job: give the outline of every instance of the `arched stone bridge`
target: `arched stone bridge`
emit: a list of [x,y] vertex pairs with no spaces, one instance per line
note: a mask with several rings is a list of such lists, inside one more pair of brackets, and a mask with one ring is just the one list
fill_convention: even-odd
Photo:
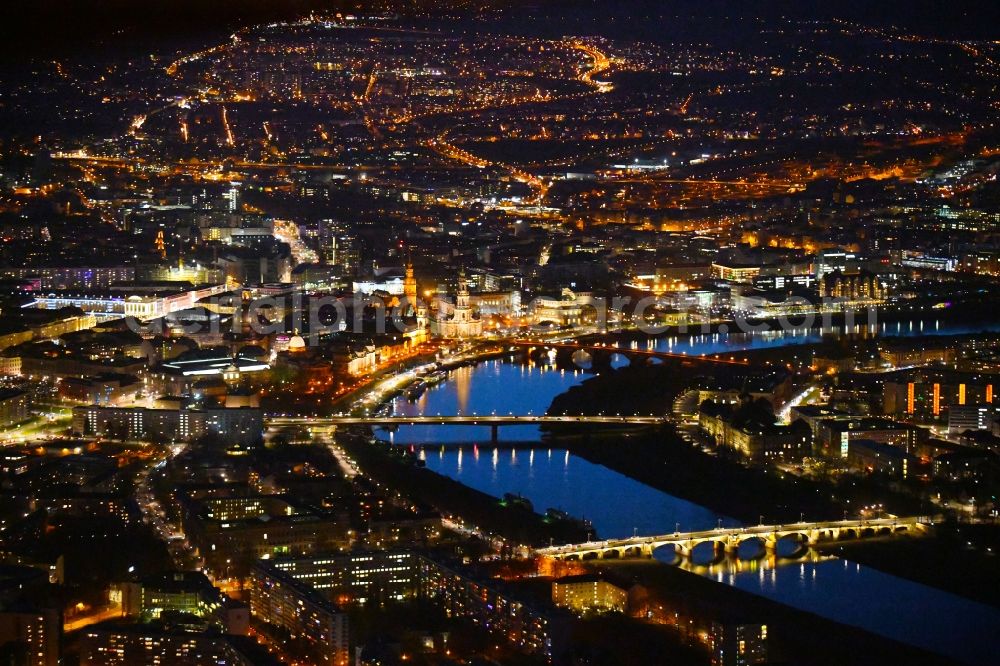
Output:
[[720,528],[695,532],[677,532],[667,535],[625,538],[541,548],[536,551],[538,555],[559,559],[579,559],[613,557],[650,557],[657,548],[672,545],[679,556],[688,558],[697,546],[711,542],[717,552],[735,553],[742,543],[752,540],[762,541],[766,551],[772,551],[780,539],[792,539],[804,545],[813,545],[826,541],[834,541],[844,538],[863,538],[882,535],[907,534],[923,534],[932,523],[929,517],[908,517],[861,520],[852,520],[817,522],[803,522],[785,525],[764,525],[734,528]]

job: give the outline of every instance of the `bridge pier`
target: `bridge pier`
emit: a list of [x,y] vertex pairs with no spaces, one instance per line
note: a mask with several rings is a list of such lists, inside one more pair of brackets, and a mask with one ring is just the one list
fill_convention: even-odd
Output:
[[499,425],[494,423],[490,425],[491,431],[491,442],[494,443],[498,442],[498,437]]

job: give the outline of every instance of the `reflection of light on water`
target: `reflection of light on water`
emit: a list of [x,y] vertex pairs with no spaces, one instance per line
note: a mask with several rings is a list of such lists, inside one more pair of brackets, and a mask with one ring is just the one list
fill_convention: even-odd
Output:
[[492,455],[492,466],[494,471],[496,471],[498,467],[499,458],[498,454],[499,452],[497,448],[494,448]]
[[455,371],[455,376],[454,381],[458,405],[457,408],[459,414],[463,414],[467,413],[472,383],[472,372],[473,366],[464,366]]
[[[728,584],[734,584],[737,576],[756,572],[758,580],[762,588],[767,584],[776,582],[776,568],[798,565],[800,570],[800,579],[804,578],[807,565],[812,565],[823,562],[837,560],[836,556],[826,555],[808,547],[798,556],[779,556],[771,552],[766,554],[745,559],[729,555],[714,563],[697,563],[688,558],[674,558],[673,564],[680,569],[712,578],[722,575]],[[664,562],[671,562],[665,555],[670,549],[666,548],[655,551],[654,556]],[[815,567],[812,567],[812,574],[815,578]],[[847,567],[848,561],[842,560]]]
[[529,467],[532,467],[534,462],[534,449],[531,449],[529,453]]
[[463,460],[463,448],[459,447],[457,455],[457,468],[458,472],[462,472]]

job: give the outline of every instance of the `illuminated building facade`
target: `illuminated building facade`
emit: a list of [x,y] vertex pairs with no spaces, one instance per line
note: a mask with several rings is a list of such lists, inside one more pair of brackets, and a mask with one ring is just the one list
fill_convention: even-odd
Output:
[[169,613],[185,613],[210,622],[229,634],[246,635],[249,629],[249,607],[226,596],[213,586],[205,574],[199,571],[176,571],[149,577],[138,583],[127,583],[122,586],[122,605],[124,613],[131,616],[141,616],[145,619],[158,619]]
[[23,610],[12,610],[0,611],[0,644],[23,646],[22,659],[10,662],[32,666],[55,666],[60,663],[60,652],[59,648],[62,620],[60,612],[53,609]]
[[951,364],[955,361],[956,351],[954,346],[946,345],[936,345],[931,341],[925,339],[917,343],[894,342],[880,344],[879,353],[882,361],[896,368],[926,365],[937,363]]
[[23,391],[15,389],[0,389],[0,426],[7,427],[27,420],[29,416],[29,402],[27,393]]
[[569,618],[561,614],[535,607],[509,595],[499,588],[495,581],[481,581],[457,569],[426,557],[420,559],[419,596],[441,607],[450,618],[467,618],[481,628],[504,639],[518,649],[528,653],[542,656],[549,660],[563,652]]
[[848,450],[847,463],[853,467],[868,472],[876,472],[903,478],[907,478],[914,469],[919,460],[916,456],[892,445],[864,439],[853,439],[848,442]]
[[127,625],[97,625],[82,632],[80,640],[80,663],[84,666],[132,666],[136,664],[155,665],[182,664],[189,666],[216,666],[221,663],[230,666],[253,666],[263,663],[254,655],[248,655],[245,650],[254,646],[247,645],[237,637],[175,630],[166,630],[143,624]]
[[124,317],[133,317],[143,321],[164,316],[168,314],[193,307],[198,300],[221,294],[226,290],[223,284],[184,290],[162,291],[157,292],[144,289],[110,289],[106,292],[78,292],[64,291],[40,292],[35,295],[34,306],[43,309],[56,310],[67,307],[74,307],[91,314],[99,320],[106,320]]
[[73,431],[80,435],[140,439],[161,438],[167,440],[191,441],[207,435],[217,436],[229,444],[251,445],[260,441],[263,431],[263,421],[261,409],[250,407],[192,409],[151,409],[143,407],[117,407],[90,405],[73,408]]
[[768,662],[768,637],[767,625],[752,623],[714,622],[709,633],[709,642],[711,650],[711,662],[713,666],[747,666]]
[[717,445],[733,449],[753,460],[766,459],[799,460],[809,453],[812,440],[810,429],[804,423],[787,426],[775,424],[773,414],[748,413],[746,406],[734,409],[731,405],[706,401],[699,409],[698,420],[700,428],[713,438]]
[[761,272],[761,267],[749,265],[731,264],[713,263],[711,266],[711,275],[715,278],[732,282],[743,283],[751,283]]
[[414,552],[372,551],[337,555],[321,555],[303,558],[285,558],[261,562],[256,566],[273,569],[308,584],[340,603],[361,603],[405,600],[416,595],[419,558]]
[[814,453],[824,457],[846,459],[849,454],[851,440],[865,440],[895,446],[906,452],[915,452],[918,446],[928,439],[929,434],[926,429],[884,418],[860,418],[846,420],[832,419],[820,421],[817,425],[814,446]]
[[326,515],[307,507],[292,503],[282,496],[244,496],[195,500],[180,492],[184,532],[205,560],[207,567],[218,575],[229,575],[249,567],[248,555],[254,560],[286,555],[297,555],[341,549],[350,544],[350,532],[346,516],[342,514]]
[[251,613],[260,621],[283,628],[296,638],[310,644],[316,665],[345,666],[350,663],[348,617],[337,606],[307,582],[298,580],[282,571],[267,567],[255,567],[251,573],[250,592]]
[[595,576],[588,575],[566,577],[552,582],[552,599],[555,606],[565,607],[581,613],[591,610],[625,612],[628,601],[628,591],[614,584]]
[[39,286],[43,289],[65,290],[70,289],[90,290],[95,289],[106,289],[117,283],[134,282],[137,278],[137,268],[129,266],[114,266],[108,267],[87,266],[83,267],[9,267],[0,269],[0,278],[9,279],[18,279],[36,276],[40,281]]
[[986,375],[952,372],[917,371],[896,376],[890,381],[886,381],[883,387],[883,410],[885,414],[919,420],[936,420],[946,418],[951,407],[994,403],[994,385],[992,375]]
[[453,339],[462,339],[480,337],[483,331],[483,322],[472,308],[464,269],[459,272],[458,287],[454,306],[443,300],[439,300],[436,314],[431,320],[431,326],[432,334],[438,337]]

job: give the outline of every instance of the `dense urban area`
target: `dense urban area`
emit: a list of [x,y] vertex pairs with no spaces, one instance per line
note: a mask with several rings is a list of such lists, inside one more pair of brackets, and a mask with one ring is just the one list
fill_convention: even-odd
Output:
[[511,665],[992,664],[1000,653],[1000,181],[1000,41],[943,26],[860,17],[669,12],[657,3],[508,3],[307,10],[127,38],[128,27],[0,57],[0,663],[16,665]]

